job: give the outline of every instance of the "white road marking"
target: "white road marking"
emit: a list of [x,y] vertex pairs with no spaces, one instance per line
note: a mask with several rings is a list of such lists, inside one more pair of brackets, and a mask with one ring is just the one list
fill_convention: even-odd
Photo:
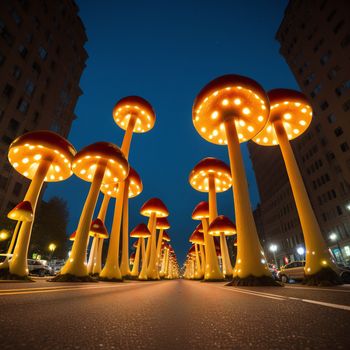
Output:
[[[26,289],[25,291],[21,291],[25,289],[9,290],[2,290],[0,293],[0,297],[2,296],[15,295],[27,294],[46,293],[56,292],[84,290],[91,289],[117,288],[130,286],[141,285],[137,283],[133,284],[125,283],[126,284],[108,285],[103,285],[93,286],[89,285],[84,287],[73,287],[67,286],[49,287],[45,289],[44,288],[40,288]],[[146,282],[141,284],[143,285],[155,283],[153,282]]]
[[305,302],[306,303],[314,304],[327,307],[344,310],[346,311],[350,311],[350,306],[330,303],[313,300],[293,297],[267,293],[260,292],[248,289],[243,289],[245,290],[235,287],[232,288],[228,287],[215,287],[222,289],[235,292],[256,296],[283,301],[289,300]]
[[325,288],[307,287],[295,286],[297,287],[288,286],[284,286],[284,288],[289,289],[296,289],[309,290],[324,291],[339,292],[350,293],[350,290],[340,289]]

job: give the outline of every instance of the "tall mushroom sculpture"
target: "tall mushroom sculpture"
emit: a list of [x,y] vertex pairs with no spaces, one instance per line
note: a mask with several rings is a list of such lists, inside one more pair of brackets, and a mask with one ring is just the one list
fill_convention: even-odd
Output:
[[[156,244],[157,246],[156,237],[156,219],[159,217],[167,217],[169,214],[168,210],[164,204],[160,199],[156,198],[151,198],[141,207],[140,212],[143,216],[149,217],[148,228],[151,233],[151,237],[149,238],[147,243],[146,258],[148,264],[147,269],[147,278],[151,280],[159,280],[159,274],[157,260],[157,251]],[[141,274],[145,275],[144,266],[142,266]]]
[[163,234],[165,229],[169,229],[170,227],[170,225],[166,217],[161,217],[156,219],[156,229],[160,230],[159,231],[158,239],[157,244],[157,261],[158,267],[160,264],[161,246],[162,246],[163,238]]
[[94,273],[94,269],[97,264],[100,263],[99,258],[100,248],[99,250],[100,242],[102,247],[103,241],[103,240],[108,238],[108,233],[103,221],[99,218],[93,220],[90,227],[89,235],[93,237],[93,241],[91,246],[88,264],[87,268],[88,270],[88,274],[98,274],[97,270]]
[[80,178],[91,183],[90,189],[81,214],[77,230],[70,257],[62,269],[60,275],[56,276],[56,280],[87,280],[87,267],[85,263],[86,249],[92,217],[96,204],[102,183],[110,183],[124,180],[127,176],[129,171],[129,165],[123,153],[116,145],[106,142],[97,142],[84,148],[76,154],[72,167],[75,174]]
[[[148,228],[145,224],[142,223],[138,225],[131,231],[130,236],[131,237],[135,238],[139,238],[139,246],[141,250],[142,254],[142,269],[138,277],[141,280],[147,280],[147,261],[145,245],[145,238],[149,238],[151,237],[151,233]],[[136,275],[133,276],[136,277]]]
[[10,258],[11,255],[12,257],[14,247],[16,242],[19,230],[22,223],[23,222],[31,222],[33,219],[33,210],[30,202],[28,201],[22,201],[14,208],[9,212],[7,216],[9,219],[16,220],[17,222],[11,240],[10,244],[7,251],[7,255],[5,260],[5,264]]
[[233,235],[237,233],[236,227],[230,219],[223,215],[219,215],[210,225],[208,231],[208,233],[214,236],[220,236],[220,248],[222,260],[223,269],[223,273],[226,278],[231,278],[233,274],[233,270],[228,250],[227,243],[225,236],[229,236]]
[[133,245],[133,246],[136,250],[134,259],[133,266],[131,273],[131,277],[133,278],[137,278],[139,274],[139,267],[141,251],[141,238],[139,238]]
[[238,253],[236,265],[234,271],[234,284],[275,284],[267,267],[257,233],[250,202],[247,182],[242,155],[240,149],[240,143],[250,140],[262,130],[268,118],[269,112],[269,101],[265,91],[257,82],[249,78],[237,75],[226,75],[213,80],[200,91],[193,105],[193,123],[197,131],[205,140],[218,145],[227,145],[229,155],[233,184],[234,204],[237,229],[239,233],[238,240]]
[[[76,151],[70,143],[58,134],[48,131],[33,131],[22,135],[12,142],[9,149],[8,158],[11,164],[17,171],[28,179],[32,180],[25,196],[24,201],[30,202],[33,210],[33,216],[35,216],[36,207],[41,190],[44,182],[56,182],[65,180],[72,175],[71,164]],[[11,260],[0,265],[0,269],[9,269],[9,273],[22,278],[28,275],[27,257],[33,222],[33,221],[24,221],[21,226]]]
[[282,153],[295,201],[304,237],[306,249],[305,280],[311,284],[318,284],[324,280],[337,282],[338,278],[335,265],[322,235],[322,233],[313,210],[301,175],[289,141],[296,138],[306,131],[312,120],[312,109],[305,95],[297,91],[286,89],[275,89],[268,92],[271,107],[269,119],[264,128],[253,140],[256,143],[263,146],[270,146],[279,145]]
[[[191,172],[189,177],[189,181],[192,187],[198,191],[208,193],[209,201],[209,225],[217,216],[217,210],[216,193],[228,190],[232,185],[232,181],[230,168],[222,161],[211,157],[207,157],[200,161]],[[223,275],[219,268],[218,262],[213,247],[212,238],[208,235],[207,235],[205,244],[208,245],[206,273],[205,274],[205,280],[223,280]],[[204,231],[207,231],[207,223],[204,219],[202,223]]]
[[[113,118],[117,125],[125,131],[124,137],[122,143],[121,149],[127,159],[128,159],[133,133],[144,133],[152,129],[155,123],[156,116],[154,111],[149,102],[142,98],[137,96],[128,96],[118,101],[114,107],[113,112]],[[119,267],[119,255],[115,253],[119,251],[120,235],[120,231],[122,220],[124,200],[128,197],[125,193],[125,183],[121,182],[118,186],[118,194],[117,196],[108,251],[105,265],[100,274],[101,279],[109,281],[122,281],[122,273]],[[128,272],[128,270],[124,259],[123,270]]]
[[197,279],[202,279],[203,277],[203,269],[201,265],[200,258],[199,250],[198,246],[202,245],[204,242],[203,234],[200,233],[199,230],[195,229],[191,235],[189,239],[189,241],[193,244],[195,248],[195,252],[196,266],[194,278]]

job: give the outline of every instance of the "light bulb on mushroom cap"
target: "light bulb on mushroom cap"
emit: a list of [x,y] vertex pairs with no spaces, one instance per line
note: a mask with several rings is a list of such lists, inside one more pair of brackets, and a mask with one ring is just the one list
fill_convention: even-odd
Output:
[[270,101],[270,113],[269,118],[263,129],[253,138],[254,142],[260,145],[267,146],[277,145],[278,141],[275,130],[272,124],[277,121],[282,121],[289,140],[291,140],[303,134],[309,126],[312,120],[312,108],[306,96],[300,92],[288,89],[274,89],[268,92],[268,96]]
[[197,204],[192,213],[192,219],[195,220],[203,220],[201,219],[209,218],[209,205],[207,201],[201,201],[201,202]]
[[109,235],[105,226],[102,220],[98,218],[91,222],[90,228],[89,235],[94,237],[96,236],[99,238],[107,239],[109,236]]
[[18,221],[30,222],[33,221],[33,211],[31,203],[28,201],[22,201],[8,213],[7,217],[10,219]]
[[9,148],[8,157],[9,161],[16,171],[32,180],[41,161],[46,160],[51,163],[45,179],[46,182],[55,182],[62,181],[68,178],[72,175],[71,167],[76,151],[74,147],[65,139],[61,136],[51,131],[32,131],[20,136],[13,141]]
[[198,191],[203,192],[209,192],[209,187],[208,183],[209,175],[211,175],[214,177],[216,186],[216,192],[223,192],[229,189],[232,185],[231,171],[228,165],[222,161],[211,157],[209,157],[202,160],[194,167],[189,176],[189,181],[192,187]]
[[84,180],[90,182],[92,182],[96,169],[99,164],[105,164],[105,169],[104,176],[102,181],[104,184],[113,183],[125,180],[129,172],[129,165],[122,151],[114,144],[107,142],[98,142],[85,147],[76,154],[73,163],[72,168],[75,175]]
[[117,125],[126,131],[128,124],[129,120],[133,115],[136,119],[135,126],[133,132],[138,133],[143,133],[148,131],[152,129],[155,123],[156,116],[154,111],[150,103],[144,99],[138,96],[130,96],[123,98],[117,102],[113,109],[113,117]]
[[158,217],[166,217],[170,214],[167,208],[163,202],[158,198],[152,198],[143,204],[143,205],[140,210],[140,214],[144,216],[149,217],[151,216],[152,212],[156,213],[157,218]]
[[208,233],[214,236],[220,236],[220,233],[224,233],[227,236],[237,234],[236,227],[232,221],[227,217],[223,215],[221,215],[216,218],[213,221],[209,226],[208,231]]
[[143,223],[139,223],[130,233],[130,237],[135,238],[147,238],[151,236],[151,234],[149,230],[145,224]]
[[225,128],[223,124],[226,120],[233,119],[236,121],[236,126],[239,142],[247,141],[254,137],[263,127],[268,118],[269,108],[269,101],[263,88],[255,81],[249,78],[238,75],[225,75],[213,80],[202,89],[198,95],[194,103],[192,113],[194,126],[198,132],[203,138],[212,143],[222,145],[227,143]]

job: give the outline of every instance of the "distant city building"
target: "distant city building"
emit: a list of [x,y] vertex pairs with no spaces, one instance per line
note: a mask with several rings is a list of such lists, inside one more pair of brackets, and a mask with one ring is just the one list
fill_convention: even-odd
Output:
[[[281,46],[280,51],[291,69],[302,91],[309,99],[314,111],[314,119],[307,132],[292,143],[293,147],[311,202],[320,225],[326,242],[339,262],[345,261],[350,262],[350,64],[350,29],[349,2],[345,0],[332,1],[328,0],[318,1],[309,1],[291,0],[286,8],[284,17],[276,36]],[[249,146],[261,197],[261,204],[266,243],[273,242],[279,246],[275,255],[299,258],[294,248],[301,243],[301,229],[289,183],[278,147],[268,149],[251,144]]]
[[0,5],[0,155],[0,215],[4,215],[18,203],[23,198],[27,188],[28,182],[25,178],[14,171],[7,159],[7,153],[10,143],[18,136],[28,131],[42,129],[52,130],[66,137],[75,118],[74,111],[78,99],[82,92],[79,86],[80,77],[84,69],[87,56],[84,45],[87,40],[85,29],[78,15],[78,8],[73,0],[52,1],[44,0],[29,1],[25,0],[1,0]]

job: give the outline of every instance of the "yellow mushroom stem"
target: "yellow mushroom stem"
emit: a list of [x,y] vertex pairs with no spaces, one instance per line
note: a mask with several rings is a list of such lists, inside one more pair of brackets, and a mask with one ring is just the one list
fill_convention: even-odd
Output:
[[150,245],[150,250],[148,262],[147,277],[154,280],[159,279],[159,273],[157,265],[157,249],[156,244],[157,246],[156,235],[156,213],[152,212],[150,217],[149,224],[149,229],[151,233],[150,242],[149,240],[148,245]]
[[320,271],[322,268],[329,267],[336,269],[321,232],[321,230],[313,210],[301,175],[285,130],[281,120],[278,120],[273,123],[284,161],[295,201],[304,237],[306,250],[306,254],[305,275],[311,275]]
[[93,238],[93,239],[90,250],[89,258],[87,266],[87,270],[88,274],[92,274],[93,272],[93,267],[96,262],[96,259],[98,247],[98,239],[99,239],[97,234],[95,234]]
[[137,277],[139,274],[139,265],[140,261],[141,243],[141,238],[139,238],[137,244],[134,261],[133,266],[131,273],[132,278],[133,277]]
[[201,279],[203,278],[202,269],[200,261],[198,246],[198,244],[195,244],[195,257],[196,261],[195,278],[197,279]]
[[131,272],[130,270],[129,259],[129,228],[128,224],[129,220],[129,200],[128,196],[129,188],[129,182],[128,178],[125,182],[125,186],[123,202],[123,207],[122,230],[122,252],[120,268],[122,276],[130,276]]
[[249,196],[248,185],[245,173],[244,165],[239,142],[234,117],[225,121],[225,128],[231,171],[236,223],[238,235],[237,236],[237,258],[234,270],[233,277],[245,278],[251,275],[256,277],[267,276],[271,276],[266,264],[262,251],[258,236],[257,231],[252,213]]
[[168,274],[169,268],[169,249],[167,249],[166,259],[165,262],[165,266],[164,277],[166,278]]
[[[202,270],[202,274],[204,277],[205,273],[206,260],[205,253],[205,248],[203,244],[201,244],[199,245],[200,251],[201,264]],[[204,237],[204,234],[203,235]]]
[[141,271],[138,278],[140,280],[147,280],[147,261],[145,245],[145,239],[142,237],[140,238],[141,242],[142,260],[142,266]]
[[[17,242],[16,242],[12,258],[8,261],[9,266],[9,270],[11,274],[17,275],[22,277],[28,275],[28,269],[27,258],[33,223],[34,219],[33,221],[27,222],[23,222],[19,229]],[[31,203],[33,210],[33,216],[35,216],[36,208],[39,196],[48,171],[52,162],[52,161],[47,159],[43,159],[40,163],[33,178],[25,196],[24,201],[28,201]]]
[[87,268],[85,260],[86,256],[86,250],[92,218],[98,197],[106,166],[106,162],[102,162],[97,165],[87,198],[86,199],[80,218],[70,257],[61,270],[61,274],[69,274],[80,277],[87,275]]
[[13,254],[13,250],[15,245],[18,234],[20,228],[22,223],[21,221],[17,221],[14,231],[14,232],[12,236],[10,244],[7,251],[7,255],[5,261],[3,262],[7,263],[9,261],[11,253],[12,254]]
[[227,241],[224,233],[222,231],[220,234],[220,247],[221,251],[222,259],[223,272],[224,276],[228,277],[232,277],[233,271],[233,270],[229,254],[228,250]]
[[121,149],[127,160],[129,154],[130,146],[134,129],[137,119],[137,118],[133,113],[129,119],[127,128],[125,132],[122,144]]
[[161,254],[161,244],[162,246],[163,235],[164,229],[160,229],[159,232],[157,245],[156,249],[157,253],[156,252],[157,260],[157,266],[159,269],[160,264]]
[[[104,240],[104,238],[99,237],[95,237],[93,238],[97,240],[97,254],[94,260],[92,273],[93,275],[98,274],[100,274],[102,267],[102,255]],[[104,194],[103,200],[97,217],[104,223],[107,212],[108,206],[111,198],[108,194]]]
[[163,256],[161,269],[160,273],[160,277],[163,278],[164,278],[165,274],[166,267],[166,263],[168,254],[168,248],[165,247],[163,250]]

